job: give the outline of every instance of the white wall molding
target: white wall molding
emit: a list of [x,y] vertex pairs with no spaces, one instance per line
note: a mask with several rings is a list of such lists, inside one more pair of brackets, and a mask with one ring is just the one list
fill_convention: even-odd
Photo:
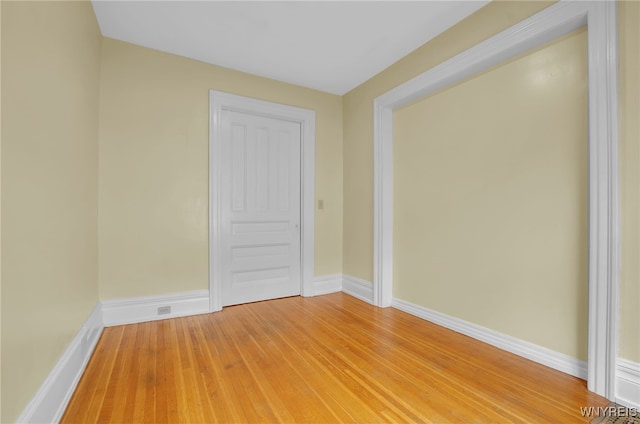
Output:
[[17,423],[42,423],[59,422],[94,350],[104,327],[101,307],[99,303],[94,309],[55,365],[34,396],[17,419]]
[[640,363],[633,362],[622,358],[618,358],[617,367],[616,396],[616,402],[620,404],[640,411]]
[[301,296],[312,296],[314,291],[315,226],[315,122],[316,118],[315,111],[241,96],[210,89],[209,100],[210,110],[209,133],[209,274],[210,312],[222,310],[220,264],[221,260],[220,235],[220,164],[221,115],[223,110],[230,110],[262,115],[278,119],[284,119],[300,123],[301,127],[301,269]]
[[588,34],[589,137],[589,293],[588,389],[613,400],[615,396],[617,347],[618,342],[619,230],[619,204],[617,46],[617,5],[615,1],[582,2],[560,1],[525,20],[486,40],[380,96],[374,102],[374,304],[382,307],[391,306],[393,289],[393,110],[421,97],[442,89],[528,51],[571,31],[586,25]]
[[334,274],[332,275],[318,276],[314,278],[313,296],[328,294],[342,291],[342,287],[343,279],[342,274]]
[[586,362],[518,338],[501,333],[461,319],[457,318],[402,300],[394,298],[391,306],[415,316],[473,338],[525,358],[560,371],[583,379],[587,379],[587,366]]
[[[174,294],[162,295],[104,301],[101,303],[102,309],[104,326],[107,327],[180,317],[209,313],[209,290],[201,290],[196,291]],[[170,313],[163,314],[159,314],[158,308],[167,307],[171,308]]]
[[373,305],[374,299],[373,286],[371,282],[351,276],[347,275],[343,275],[342,291],[347,294],[357,298],[366,302]]

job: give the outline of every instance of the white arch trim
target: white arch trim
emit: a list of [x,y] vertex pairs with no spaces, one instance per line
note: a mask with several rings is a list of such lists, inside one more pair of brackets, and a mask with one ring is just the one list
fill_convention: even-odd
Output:
[[615,397],[615,377],[618,337],[619,233],[618,95],[617,90],[617,4],[613,1],[600,1],[586,2],[561,1],[387,92],[374,100],[374,279],[373,284],[374,304],[383,307],[390,306],[392,301],[393,273],[393,110],[418,98],[447,87],[583,26],[587,26],[588,36],[589,142],[589,220],[588,389],[610,399]]

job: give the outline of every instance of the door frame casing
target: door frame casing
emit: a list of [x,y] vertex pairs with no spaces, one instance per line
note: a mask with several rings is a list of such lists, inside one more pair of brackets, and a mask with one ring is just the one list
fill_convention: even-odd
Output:
[[220,171],[221,120],[223,111],[233,111],[299,123],[301,130],[300,186],[301,190],[300,203],[301,211],[300,229],[301,245],[301,284],[300,291],[302,296],[313,296],[314,259],[315,253],[315,111],[251,98],[210,89],[209,96],[210,115],[209,120],[209,287],[210,311],[214,312],[222,310],[221,238],[220,233],[221,228]]
[[536,14],[383,94],[374,100],[374,279],[373,284],[374,304],[381,307],[391,306],[393,293],[393,110],[419,98],[443,89],[586,25],[588,36],[588,102],[589,134],[588,148],[589,194],[588,368],[588,389],[611,400],[615,399],[615,382],[618,339],[619,241],[619,205],[617,43],[617,6],[615,1],[560,1]]

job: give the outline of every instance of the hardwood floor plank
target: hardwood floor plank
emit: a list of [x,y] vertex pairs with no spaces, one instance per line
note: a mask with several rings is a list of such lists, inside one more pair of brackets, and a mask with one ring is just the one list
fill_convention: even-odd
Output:
[[[420,403],[420,395],[427,382],[412,375],[428,375],[433,378],[430,369],[424,370],[416,369],[415,364],[404,364],[405,368],[400,368],[401,363],[397,357],[403,353],[400,349],[391,349],[382,337],[370,338],[368,332],[361,333],[350,328],[346,333],[338,329],[337,322],[330,322],[326,329],[333,333],[330,338],[339,338],[348,342],[348,352],[353,353],[351,356],[339,350],[338,354],[350,369],[357,370],[356,375],[360,384],[369,387],[373,390],[379,389],[376,395],[386,399],[390,397],[395,398],[395,404],[399,404],[404,406],[403,416],[410,421],[424,421],[425,418],[410,405]],[[473,416],[462,417],[458,414],[457,419],[466,421],[478,419],[478,412],[482,407],[482,403],[477,403]],[[451,390],[453,382],[449,379],[439,388]],[[448,392],[448,396],[454,398],[465,398],[458,392]],[[384,379],[387,384],[379,385],[374,379]],[[430,416],[434,415],[436,411],[430,410]],[[486,421],[490,421],[490,417],[484,417]],[[328,340],[323,340],[319,343],[324,344]],[[328,314],[321,314],[321,316],[328,316]],[[411,388],[407,383],[412,383]],[[361,360],[364,356],[367,360]]]
[[[123,368],[118,360],[121,347],[133,347],[133,340],[129,337],[125,337],[125,327],[116,327],[111,331],[105,331],[98,345],[102,349],[95,351],[91,361],[99,359],[102,362],[106,362],[111,358],[111,365],[108,372],[100,376],[100,378],[95,380],[86,372],[82,378],[91,381],[96,381],[96,385],[101,384],[105,384],[105,389],[102,399],[96,392],[91,396],[90,400],[95,401],[104,399],[101,404],[99,409],[88,408],[83,422],[107,422],[111,421],[114,410],[117,397],[114,389],[118,387],[121,381],[125,378],[124,373],[119,371]],[[112,335],[119,335],[117,339],[110,337]],[[90,362],[87,371],[93,367]],[[108,351],[108,357],[105,352]]]
[[67,414],[72,422],[88,422],[95,421],[101,410],[110,411],[113,398],[106,387],[109,383],[109,377],[115,362],[115,351],[109,346],[119,345],[122,341],[122,331],[115,330],[103,333],[88,364],[82,379],[97,382],[89,387],[87,387],[86,394],[84,399],[76,399],[75,396],[71,399],[67,409]]
[[489,423],[586,423],[590,418],[580,416],[580,406],[607,406],[608,400],[587,391],[585,382],[391,308],[379,309],[341,293],[311,298],[296,297],[229,307],[217,313],[106,329],[63,418],[62,423],[125,423],[152,422],[156,423],[361,422]]

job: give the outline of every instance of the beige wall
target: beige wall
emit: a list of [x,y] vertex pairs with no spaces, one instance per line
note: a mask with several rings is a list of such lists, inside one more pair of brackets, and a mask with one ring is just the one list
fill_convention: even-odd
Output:
[[[372,102],[378,96],[413,77],[545,8],[554,2],[509,1],[491,3],[433,40],[419,48],[382,72],[344,96],[344,245],[343,273],[371,281],[373,276],[373,209],[373,166],[373,115]],[[638,79],[638,19],[638,2],[622,2],[620,11],[622,56],[621,70],[622,106],[623,111],[621,132],[622,138],[622,256],[621,319],[620,352],[623,357],[640,362],[638,302],[640,295],[638,232],[640,228],[638,198],[638,159],[637,101]]]
[[316,110],[316,198],[324,200],[325,209],[316,211],[316,275],[342,273],[342,101],[341,97],[249,75],[110,39],[104,39],[103,44],[100,114],[100,171],[99,175],[100,217],[100,297],[106,299],[152,295],[208,288],[208,90],[213,89]]
[[2,422],[12,422],[25,407],[98,301],[97,266],[97,201],[98,99],[101,37],[91,5],[87,2],[3,2],[2,9],[2,326]]
[[499,32],[543,9],[553,2],[492,2],[449,30],[417,49],[374,77],[367,81],[344,96],[344,238],[343,245],[344,252],[343,265],[345,274],[372,281],[373,275],[373,101],[376,97]]
[[394,296],[581,359],[587,360],[587,140],[587,58],[586,31],[582,29],[547,46],[395,112],[394,119]]
[[620,333],[621,337],[620,350],[621,357],[640,363],[640,289],[640,29],[640,2],[621,2],[619,11],[620,35],[619,41],[620,61],[620,130],[621,144],[620,155],[621,177],[621,250]]

